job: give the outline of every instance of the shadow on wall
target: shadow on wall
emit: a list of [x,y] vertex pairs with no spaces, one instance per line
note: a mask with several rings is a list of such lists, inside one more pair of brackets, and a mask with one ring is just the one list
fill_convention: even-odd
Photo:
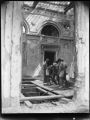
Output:
[[[68,66],[68,73],[71,78],[74,78],[74,62],[71,62],[70,66]],[[36,77],[40,75],[42,71],[42,68],[40,64],[38,64],[38,65],[34,71],[32,77]]]
[[36,67],[36,68],[32,76],[32,77],[36,77],[39,76],[42,70],[42,68],[40,64]]

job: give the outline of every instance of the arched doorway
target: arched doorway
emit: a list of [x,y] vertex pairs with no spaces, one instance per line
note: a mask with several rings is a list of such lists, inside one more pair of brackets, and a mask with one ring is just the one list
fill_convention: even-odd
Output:
[[[43,48],[43,58],[42,56],[43,60],[41,61],[45,61],[48,57],[49,61],[49,64],[47,65],[52,65],[55,60],[56,62],[58,50],[58,45],[57,45],[55,46],[55,43],[52,42],[54,39],[59,38],[59,29],[58,29],[56,25],[55,27],[55,25],[51,23],[48,23],[44,25],[41,31],[41,35],[47,36],[46,37],[47,41],[43,46],[42,44]],[[57,46],[57,49],[56,47]]]

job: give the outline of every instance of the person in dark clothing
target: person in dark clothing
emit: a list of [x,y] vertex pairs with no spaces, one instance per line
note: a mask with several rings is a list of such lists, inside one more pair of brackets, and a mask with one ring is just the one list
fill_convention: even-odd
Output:
[[57,76],[58,72],[57,63],[55,61],[52,66],[51,64],[48,68],[49,72],[49,81],[47,81],[51,84],[50,85],[54,83],[57,84]]
[[53,82],[56,84],[58,84],[58,80],[59,78],[58,73],[59,67],[57,61],[53,64]]
[[63,59],[60,60],[59,69],[59,86],[62,85],[60,86],[65,87],[66,83],[66,72],[67,66]]
[[47,83],[49,75],[48,70],[48,65],[49,59],[47,58],[43,65],[43,73],[44,79],[44,83]]
[[53,65],[51,65],[48,67],[49,75],[49,82],[48,80],[49,84],[50,85],[54,82],[52,81],[53,77]]

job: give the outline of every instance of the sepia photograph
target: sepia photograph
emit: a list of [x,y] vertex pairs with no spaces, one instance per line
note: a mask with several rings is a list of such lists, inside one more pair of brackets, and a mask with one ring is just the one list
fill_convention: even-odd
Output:
[[4,1],[1,5],[1,109],[2,114],[23,113],[89,113],[89,53],[89,2],[79,1]]

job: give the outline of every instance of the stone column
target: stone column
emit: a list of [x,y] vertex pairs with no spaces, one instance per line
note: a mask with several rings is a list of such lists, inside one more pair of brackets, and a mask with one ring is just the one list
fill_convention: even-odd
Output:
[[22,25],[21,27],[22,19],[22,14],[21,10],[22,2],[18,1],[13,1],[13,13],[12,28],[12,34],[11,49],[12,49],[11,56],[11,105],[14,106],[19,106],[20,98],[20,85],[22,77],[22,54],[21,50],[22,50],[21,33],[21,29]]
[[75,41],[76,45],[77,59],[77,79],[76,86],[80,87],[79,88],[76,93],[76,99],[80,102],[84,102],[85,104],[86,100],[88,104],[89,102],[89,10],[87,6],[82,2],[78,1],[76,1],[75,4]]
[[2,107],[8,107],[15,106],[19,106],[19,99],[20,91],[21,73],[22,66],[21,57],[22,59],[21,50],[21,28],[22,14],[21,10],[22,2],[18,1],[8,1],[8,2],[1,5],[1,39],[2,45],[1,49],[2,59]]
[[9,2],[7,3],[3,3],[1,6],[1,44],[2,42],[1,47],[2,62],[1,60],[2,63],[1,66],[2,64],[2,107],[10,107],[11,103],[10,105],[11,102],[10,95],[11,88],[10,87],[11,81],[10,83],[11,75],[11,36],[12,32],[11,34],[12,26],[12,14],[13,6],[13,2]]

